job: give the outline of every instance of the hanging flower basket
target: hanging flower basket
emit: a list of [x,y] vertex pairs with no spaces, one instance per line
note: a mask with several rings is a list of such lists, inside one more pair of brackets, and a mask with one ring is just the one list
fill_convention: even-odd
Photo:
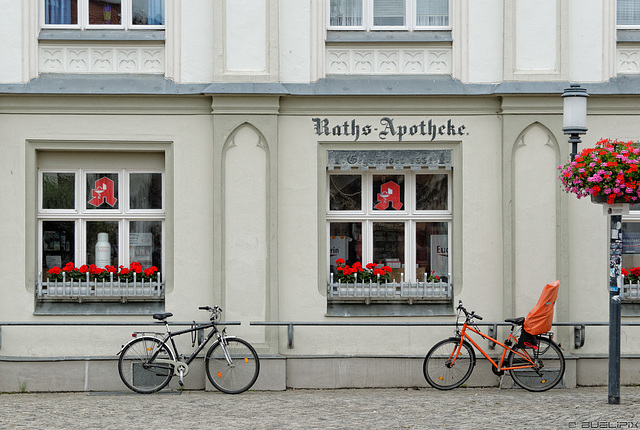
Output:
[[634,146],[634,142],[621,142],[602,139],[596,143],[595,148],[586,148],[571,161],[558,167],[561,172],[559,178],[567,192],[576,194],[578,198],[590,197],[593,202],[610,204],[621,203],[640,203],[640,172],[638,164],[640,163],[640,149]]

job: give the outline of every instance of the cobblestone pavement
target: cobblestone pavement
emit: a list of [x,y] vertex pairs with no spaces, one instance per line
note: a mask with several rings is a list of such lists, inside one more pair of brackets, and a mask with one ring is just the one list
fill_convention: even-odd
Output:
[[542,393],[532,393],[517,389],[476,389],[464,388],[443,392],[432,389],[354,389],[332,390],[291,390],[276,392],[248,392],[238,395],[228,395],[217,392],[162,392],[151,396],[119,392],[103,393],[58,393],[0,394],[0,429],[218,429],[426,429],[430,428],[459,429],[557,429],[584,428],[640,428],[640,387],[622,387],[620,405],[608,405],[608,387],[557,389]]

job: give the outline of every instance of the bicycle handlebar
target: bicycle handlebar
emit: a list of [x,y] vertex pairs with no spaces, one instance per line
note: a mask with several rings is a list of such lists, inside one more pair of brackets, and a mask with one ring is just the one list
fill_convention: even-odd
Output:
[[222,308],[216,305],[213,308],[209,306],[203,306],[199,307],[200,310],[204,310],[208,311],[212,314],[211,317],[211,321],[218,320],[222,312]]
[[457,309],[462,311],[467,319],[471,319],[475,318],[479,320],[484,320],[482,319],[484,318],[479,315],[475,314],[475,311],[468,312],[464,306],[463,307],[462,302],[460,299]]

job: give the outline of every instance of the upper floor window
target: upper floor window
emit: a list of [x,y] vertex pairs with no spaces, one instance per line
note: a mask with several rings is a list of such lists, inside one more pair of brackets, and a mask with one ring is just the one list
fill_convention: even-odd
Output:
[[44,28],[69,28],[92,29],[135,29],[164,28],[165,22],[165,0],[46,0],[42,0],[43,11],[42,16]]
[[416,30],[446,29],[450,28],[449,18],[450,14],[450,0],[329,0],[329,29],[336,30],[340,29],[359,30],[405,30],[409,31]]
[[640,27],[640,0],[617,0],[617,26],[620,28],[636,28]]

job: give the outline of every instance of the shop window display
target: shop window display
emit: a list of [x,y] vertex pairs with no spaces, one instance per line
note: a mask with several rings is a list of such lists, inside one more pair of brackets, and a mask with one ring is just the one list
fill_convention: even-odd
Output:
[[343,265],[350,267],[359,262],[364,266],[371,264],[389,269],[390,278],[395,281],[422,281],[433,276],[446,280],[451,272],[449,254],[451,213],[450,204],[450,174],[406,170],[401,173],[396,171],[382,172],[377,170],[358,173],[329,173],[327,212],[329,259],[329,279],[338,279],[339,261],[344,261]]
[[40,200],[38,215],[40,241],[39,270],[45,278],[51,269],[71,263],[78,267],[92,265],[99,268],[128,266],[138,262],[143,270],[154,266],[161,273],[163,265],[163,233],[164,223],[163,172],[140,172],[124,169],[104,171],[77,169],[72,171],[40,171]]

